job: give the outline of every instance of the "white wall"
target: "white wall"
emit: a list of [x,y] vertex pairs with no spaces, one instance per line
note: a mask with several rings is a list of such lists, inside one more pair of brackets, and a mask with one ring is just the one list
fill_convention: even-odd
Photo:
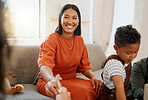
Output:
[[108,48],[106,52],[106,56],[110,56],[108,55],[115,53],[115,51],[113,47],[114,43],[114,35],[116,31],[117,27],[122,26],[129,24],[133,24],[134,12],[134,0],[115,0],[114,11],[114,15],[113,24],[112,33]]
[[92,30],[93,28],[93,41],[95,44],[99,44],[102,48],[105,52],[106,51],[108,46],[112,30],[113,19],[114,5],[114,1],[116,0],[94,0],[93,13],[93,23],[92,28],[93,26]]
[[141,34],[142,36],[141,40],[141,44],[138,56],[136,57],[135,61],[139,60],[143,58],[148,57],[148,0],[135,0],[135,10],[134,21],[134,25]]

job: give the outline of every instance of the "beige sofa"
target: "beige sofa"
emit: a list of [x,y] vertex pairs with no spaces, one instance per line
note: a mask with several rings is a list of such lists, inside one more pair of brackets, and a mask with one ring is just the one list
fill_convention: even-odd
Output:
[[[9,68],[7,68],[7,71],[12,71],[16,76],[16,78],[12,80],[12,81],[16,83],[23,84],[24,88],[23,90],[15,95],[8,95],[6,96],[6,100],[54,100],[50,98],[40,94],[37,90],[36,85],[33,85],[33,83],[36,77],[38,71],[37,58],[38,60],[39,50],[39,46],[12,46],[12,62]],[[91,44],[86,44],[89,58],[92,66],[92,70],[95,75],[100,79],[101,79],[100,72],[101,74],[102,70],[101,68],[104,61],[106,57],[105,54],[99,45]],[[88,79],[82,75],[83,74],[78,73],[77,76],[78,77]]]

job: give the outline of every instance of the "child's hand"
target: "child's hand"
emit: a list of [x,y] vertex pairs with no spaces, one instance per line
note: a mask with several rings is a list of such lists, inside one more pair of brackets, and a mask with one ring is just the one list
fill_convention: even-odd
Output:
[[93,87],[93,89],[94,87],[99,94],[101,87],[102,83],[99,79],[94,76],[91,80]]
[[69,93],[65,87],[62,87],[62,91],[63,89],[62,93],[61,93],[57,95],[56,96],[56,100],[71,100],[70,91]]

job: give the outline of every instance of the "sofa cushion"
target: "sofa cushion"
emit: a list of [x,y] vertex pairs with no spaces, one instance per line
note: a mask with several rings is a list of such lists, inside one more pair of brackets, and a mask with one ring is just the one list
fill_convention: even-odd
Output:
[[25,84],[32,83],[34,81],[36,74],[38,70],[37,59],[38,59],[39,51],[39,46],[12,46],[12,50],[11,63],[12,61],[11,66],[10,65],[8,69],[7,67],[7,71],[12,71],[16,76],[17,77],[11,80],[15,83],[17,83]]
[[[93,73],[98,79],[102,81],[101,75],[103,70],[103,69],[95,71]],[[90,80],[82,74],[80,74],[76,77],[79,78],[85,79],[88,80]]]
[[43,95],[38,92],[37,91],[36,85],[28,84],[23,84],[24,88],[23,90],[14,95],[7,95],[6,100],[55,100],[53,99]]
[[86,44],[88,55],[91,65],[91,67],[92,71],[96,71],[101,69],[106,58],[105,54],[101,47],[99,45],[95,44]]

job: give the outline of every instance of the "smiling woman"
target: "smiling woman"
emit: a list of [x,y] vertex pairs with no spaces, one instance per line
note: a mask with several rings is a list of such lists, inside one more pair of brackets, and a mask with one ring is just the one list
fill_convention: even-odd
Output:
[[[37,88],[40,93],[44,95],[48,96],[52,98],[55,98],[58,93],[57,88],[55,77],[58,73],[62,78],[63,79],[59,81],[63,86],[67,88],[67,89],[71,94],[71,96],[72,100],[97,100],[98,96],[99,96],[97,92],[98,92],[101,81],[96,78],[93,74],[91,70],[91,64],[90,64],[87,52],[86,46],[81,35],[81,17],[80,12],[77,6],[73,4],[66,4],[61,10],[59,16],[59,24],[55,32],[49,35],[48,39],[46,39],[46,41],[41,44],[40,48],[40,52],[39,56],[38,61],[39,68],[41,73],[38,80],[37,84]],[[76,72],[82,73],[83,74],[91,80],[87,80],[81,79],[76,77]]]

